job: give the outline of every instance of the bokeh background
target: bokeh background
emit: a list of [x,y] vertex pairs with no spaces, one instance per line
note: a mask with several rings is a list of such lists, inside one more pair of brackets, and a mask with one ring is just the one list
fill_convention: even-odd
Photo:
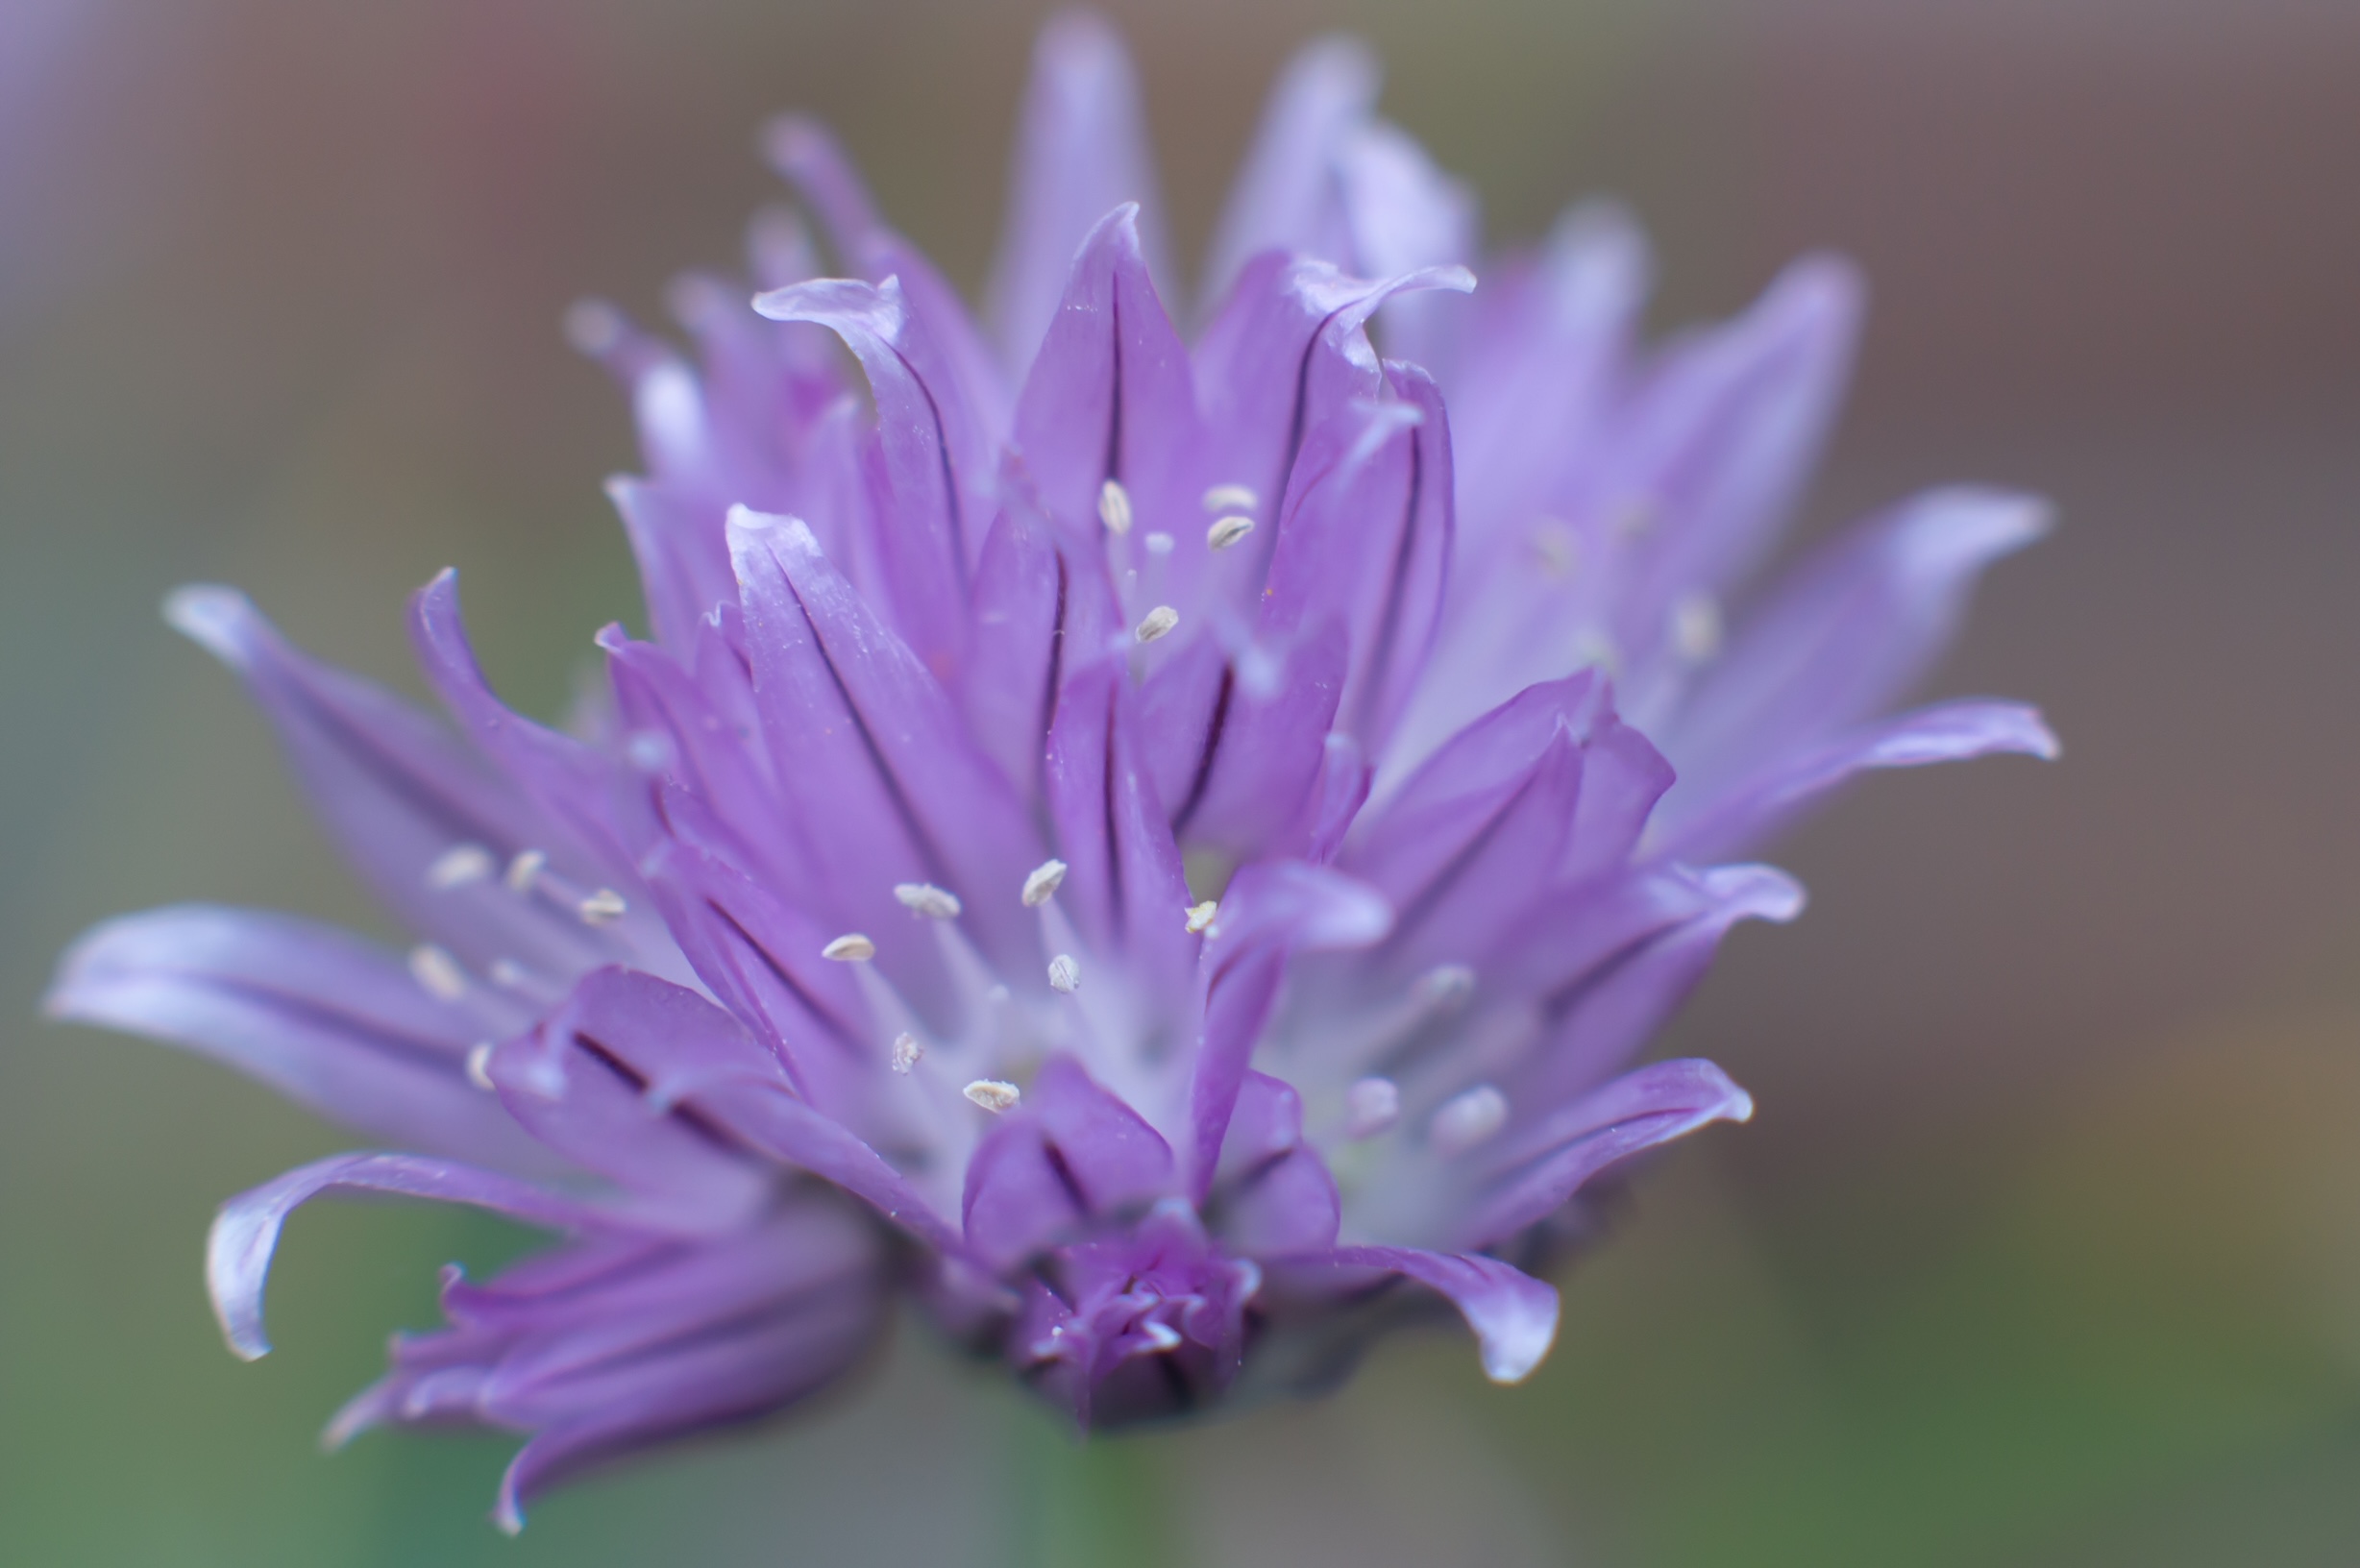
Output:
[[651,315],[674,268],[733,257],[747,212],[778,195],[752,150],[762,117],[801,106],[840,127],[898,223],[971,284],[988,257],[1036,5],[1009,0],[8,0],[0,6],[0,1561],[38,1565],[793,1564],[2347,1564],[2360,1559],[2360,11],[2344,0],[1217,0],[1114,7],[1141,57],[1177,230],[1197,247],[1277,62],[1321,29],[1362,30],[1390,60],[1387,106],[1480,190],[1494,237],[1530,238],[1573,195],[1619,192],[1660,240],[1662,324],[1734,309],[1793,252],[1830,244],[1862,259],[1878,292],[1857,394],[1806,521],[1814,529],[1927,480],[1989,478],[2054,495],[2061,532],[1997,572],[1941,687],[2036,698],[2066,735],[2067,758],[1883,777],[1782,848],[1816,900],[1797,927],[1743,930],[1666,1048],[1714,1055],[1758,1096],[1757,1121],[1694,1139],[1642,1181],[1623,1233],[1568,1277],[1561,1347],[1528,1386],[1491,1389],[1458,1338],[1393,1343],[1335,1401],[1085,1450],[911,1326],[865,1384],[787,1424],[669,1456],[549,1500],[515,1543],[483,1522],[504,1439],[377,1436],[322,1458],[312,1435],[398,1326],[430,1323],[434,1265],[513,1252],[519,1234],[425,1210],[324,1206],[296,1222],[273,1295],[277,1355],[247,1367],[222,1350],[200,1293],[200,1237],[221,1197],[339,1143],[338,1135],[230,1075],[151,1045],[39,1022],[37,990],[61,944],[104,914],[188,896],[287,906],[371,924],[230,679],[159,624],[159,595],[189,577],[236,580],[313,649],[407,685],[401,598],[455,562],[494,678],[529,709],[557,709],[605,619],[635,614],[625,553],[597,482],[633,460],[620,401],[560,340],[562,307],[597,291]]

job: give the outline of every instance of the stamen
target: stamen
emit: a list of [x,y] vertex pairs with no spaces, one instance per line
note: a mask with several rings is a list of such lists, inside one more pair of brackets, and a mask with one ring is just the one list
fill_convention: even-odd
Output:
[[455,1002],[465,995],[468,986],[466,974],[457,962],[447,950],[433,944],[420,944],[408,954],[408,968],[414,979],[431,995],[446,1002]]
[[1158,1320],[1150,1319],[1141,1325],[1141,1331],[1148,1340],[1152,1352],[1160,1354],[1177,1348],[1182,1342],[1182,1335],[1168,1324]]
[[1596,668],[1610,678],[1620,675],[1622,663],[1620,650],[1611,638],[1594,627],[1584,630],[1576,639],[1573,653],[1574,670]]
[[596,926],[607,924],[619,919],[627,913],[627,905],[623,896],[611,889],[600,889],[582,899],[577,906],[578,917],[586,924]]
[[1202,503],[1205,510],[1212,513],[1232,512],[1250,512],[1256,509],[1258,499],[1254,490],[1242,484],[1224,483],[1212,486],[1203,495]]
[[1102,485],[1097,502],[1098,515],[1108,531],[1119,537],[1129,534],[1133,526],[1133,510],[1130,497],[1120,481],[1110,478]]
[[630,734],[626,743],[626,751],[633,766],[643,772],[651,774],[659,773],[672,763],[673,748],[667,737],[653,730],[638,730]]
[[873,941],[863,934],[848,933],[832,940],[822,949],[822,956],[833,961],[850,963],[866,962],[873,958],[876,949]]
[[1719,651],[1723,638],[1723,621],[1718,601],[1709,595],[1691,594],[1681,599],[1672,606],[1670,627],[1672,647],[1681,658],[1691,664],[1702,664],[1709,661]]
[[1021,892],[1021,901],[1027,907],[1039,907],[1054,894],[1067,873],[1068,866],[1062,860],[1053,859],[1046,861],[1026,875]]
[[894,894],[897,900],[915,913],[933,919],[948,920],[959,916],[963,907],[956,895],[937,886],[922,883],[903,883],[895,885]]
[[1047,968],[1047,978],[1051,989],[1066,995],[1077,991],[1079,983],[1079,970],[1077,962],[1071,955],[1061,953],[1052,958]]
[[1447,1159],[1469,1150],[1498,1132],[1507,1119],[1509,1108],[1504,1094],[1492,1085],[1482,1084],[1462,1092],[1438,1109],[1429,1126],[1429,1143],[1437,1154]]
[[494,1091],[498,1088],[489,1075],[488,1066],[495,1048],[492,1041],[481,1041],[472,1046],[465,1060],[465,1073],[472,1085],[483,1090]]
[[1209,526],[1206,537],[1207,548],[1216,551],[1224,550],[1238,543],[1253,531],[1256,523],[1252,517],[1234,513],[1219,517]]
[[487,970],[488,976],[495,984],[507,989],[517,989],[527,984],[529,978],[529,972],[521,964],[510,958],[503,957],[493,961]]
[[1014,1084],[998,1080],[979,1079],[965,1086],[962,1092],[969,1101],[989,1112],[999,1115],[1013,1108],[1020,1101],[1020,1090]]
[[1210,926],[1217,913],[1217,901],[1209,899],[1187,908],[1186,914],[1186,930],[1192,934],[1201,934]]
[[1169,633],[1179,623],[1179,612],[1171,605],[1158,605],[1150,610],[1138,625],[1134,631],[1137,641],[1142,644],[1151,643]]
[[1399,1089],[1392,1080],[1378,1075],[1357,1080],[1346,1090],[1345,1102],[1346,1113],[1345,1137],[1355,1140],[1371,1138],[1390,1129],[1399,1118]]
[[509,863],[504,875],[505,884],[512,892],[523,894],[530,892],[547,863],[547,854],[540,849],[528,848],[515,855]]
[[1168,532],[1157,530],[1143,535],[1143,544],[1149,554],[1155,556],[1168,556],[1176,546],[1173,537]]
[[429,886],[437,891],[447,891],[482,880],[491,874],[496,864],[490,852],[479,844],[463,843],[452,846],[441,853],[429,867],[426,877]]
[[912,1033],[904,1032],[896,1037],[891,1045],[889,1060],[891,1070],[897,1074],[908,1075],[923,1054],[923,1047]]
[[1476,982],[1475,970],[1463,964],[1445,964],[1438,966],[1422,974],[1413,987],[1413,1000],[1421,1007],[1438,1010],[1462,1004],[1472,995]]
[[1543,518],[1535,524],[1531,537],[1532,548],[1544,576],[1561,580],[1570,577],[1579,564],[1580,554],[1577,538],[1572,528],[1562,521],[1553,518]]

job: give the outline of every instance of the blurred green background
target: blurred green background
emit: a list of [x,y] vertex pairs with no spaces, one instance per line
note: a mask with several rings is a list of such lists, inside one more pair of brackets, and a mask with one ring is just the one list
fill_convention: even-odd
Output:
[[379,1435],[322,1458],[312,1434],[377,1365],[384,1332],[430,1323],[434,1265],[513,1250],[515,1234],[419,1209],[326,1207],[298,1220],[272,1296],[277,1355],[246,1367],[222,1349],[201,1296],[200,1237],[220,1198],[342,1141],[254,1087],[158,1047],[37,1020],[50,958],[94,918],[182,897],[283,905],[371,924],[230,680],[158,623],[158,596],[189,577],[235,580],[313,649],[407,685],[401,597],[443,564],[460,565],[485,661],[524,706],[556,709],[603,620],[634,612],[627,560],[597,480],[633,461],[620,401],[559,340],[563,306],[602,291],[650,315],[673,268],[732,258],[746,213],[776,195],[751,149],[762,117],[801,106],[840,127],[899,224],[971,284],[993,241],[1006,141],[1038,6],[968,0],[7,0],[0,18],[0,1562],[44,1565],[745,1564],[2350,1564],[2360,1553],[2360,9],[2331,1],[1493,0],[1115,6],[1142,61],[1177,230],[1195,248],[1278,61],[1322,28],[1363,30],[1390,61],[1387,107],[1480,189],[1494,237],[1531,237],[1575,194],[1620,192],[1658,234],[1665,324],[1735,307],[1797,249],[1832,244],[1864,260],[1879,291],[1858,393],[1807,517],[1814,529],[1924,481],[1988,478],[2055,495],[2063,531],[1996,576],[1942,687],[2038,698],[2067,737],[2062,766],[1993,764],[1878,781],[1781,851],[1815,893],[1798,927],[1742,931],[1666,1048],[1714,1055],[1759,1098],[1755,1123],[1697,1138],[1650,1173],[1613,1242],[1568,1275],[1561,1346],[1528,1386],[1494,1390],[1453,1337],[1390,1344],[1331,1402],[1077,1452],[988,1375],[951,1364],[913,1323],[867,1383],[787,1423],[670,1455],[546,1501],[516,1543],[483,1522],[506,1440]]

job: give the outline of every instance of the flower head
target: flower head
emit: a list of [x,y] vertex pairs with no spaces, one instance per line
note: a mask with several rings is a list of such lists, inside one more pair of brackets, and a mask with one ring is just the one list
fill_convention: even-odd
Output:
[[498,1512],[579,1466],[677,1433],[774,1410],[858,1361],[898,1290],[1089,1426],[1153,1417],[1331,1379],[1378,1326],[1447,1303],[1472,1329],[1490,1378],[1522,1379],[1550,1347],[1558,1303],[1536,1270],[1581,1233],[1585,1194],[1646,1150],[1752,1103],[1707,1062],[1633,1063],[1735,921],[1796,914],[1801,891],[1769,867],[1728,863],[1859,770],[2053,746],[2028,709],[1981,701],[1883,717],[1945,641],[1978,569],[2039,531],[2038,505],[1991,492],[1937,491],[1873,522],[1762,594],[1748,593],[1836,402],[1858,302],[1841,263],[1801,262],[1741,319],[1651,353],[1635,341],[1645,259],[1627,220],[1579,208],[1537,254],[1504,259],[1471,302],[1472,203],[1372,111],[1375,72],[1355,45],[1315,44],[1286,74],[1215,244],[1201,331],[1174,326],[1130,68],[1101,23],[1068,17],[1042,38],[987,332],[875,208],[825,132],[788,120],[768,140],[847,276],[825,277],[798,221],[756,226],[752,309],[739,284],[694,277],[675,293],[694,360],[595,305],[569,325],[633,398],[649,472],[610,486],[646,584],[650,638],[604,630],[605,699],[569,733],[518,717],[484,683],[446,573],[411,607],[419,660],[460,734],[293,649],[231,590],[182,589],[167,616],[244,676],[333,836],[420,942],[406,957],[286,916],[180,906],[103,924],[64,960],[51,1009],[205,1050],[402,1152],[331,1158],[230,1201],[213,1229],[209,1282],[232,1347],[262,1355],[262,1281],[284,1216],[316,1194],[381,1191],[483,1206],[565,1238],[485,1283],[447,1277],[444,1330],[397,1341],[390,1368],[331,1428],[464,1420],[527,1432]]

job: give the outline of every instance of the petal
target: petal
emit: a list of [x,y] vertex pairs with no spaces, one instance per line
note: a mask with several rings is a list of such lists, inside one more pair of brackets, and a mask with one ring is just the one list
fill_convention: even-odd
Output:
[[1694,872],[1674,867],[1643,878],[1640,896],[1608,918],[1568,924],[1540,915],[1530,921],[1530,940],[1557,971],[1557,982],[1539,1003],[1547,1034],[1512,1085],[1512,1097],[1528,1104],[1556,1104],[1605,1080],[1623,1067],[1702,979],[1725,935],[1741,920],[1789,921],[1803,909],[1803,890],[1790,878],[1769,867],[1739,865]]
[[1203,295],[1217,300],[1252,257],[1270,250],[1300,251],[1341,261],[1348,239],[1334,192],[1334,161],[1348,134],[1369,117],[1378,92],[1382,72],[1373,51],[1355,37],[1332,37],[1314,41],[1295,55],[1274,87],[1250,150],[1218,222],[1203,275]]
[[1291,852],[1318,806],[1314,798],[1343,685],[1347,637],[1342,621],[1330,617],[1308,634],[1269,637],[1236,653],[1208,638],[1191,646],[1152,674],[1141,690],[1142,727],[1159,792],[1169,804],[1172,832],[1190,845],[1218,848],[1240,861]]
[[[1371,276],[1389,276],[1443,264],[1475,262],[1478,244],[1478,208],[1472,188],[1438,168],[1416,139],[1390,122],[1369,119],[1352,128],[1342,138],[1336,157],[1337,186],[1356,270]],[[1389,356],[1438,369],[1452,339],[1439,314],[1453,306],[1430,296],[1391,301],[1385,312],[1382,336]]]
[[1721,595],[1748,576],[1775,543],[1800,486],[1817,460],[1849,375],[1862,306],[1862,283],[1852,266],[1833,257],[1812,257],[1790,265],[1743,317],[1665,351],[1617,438],[1606,481],[1609,505],[1636,508],[1652,521],[1639,541],[1631,580],[1616,603],[1615,641],[1634,653],[1655,648],[1673,603],[1686,594]]
[[400,1195],[472,1205],[529,1224],[564,1232],[627,1228],[604,1213],[525,1182],[454,1163],[421,1157],[361,1153],[333,1156],[284,1174],[222,1205],[208,1239],[208,1283],[216,1314],[231,1348],[244,1360],[258,1360],[271,1349],[262,1325],[262,1292],[280,1233],[288,1214],[314,1197],[331,1193]]
[[2046,533],[2050,508],[2035,498],[1996,491],[1957,488],[1925,494],[1867,525],[1799,568],[1740,627],[1727,649],[1682,701],[1662,739],[1683,773],[1670,809],[1691,808],[1780,755],[1807,749],[1875,715],[1921,678],[1954,635],[1981,570]]
[[1406,1277],[1436,1290],[1455,1305],[1477,1336],[1487,1377],[1498,1384],[1519,1384],[1538,1366],[1553,1343],[1559,1320],[1559,1297],[1554,1288],[1495,1259],[1474,1254],[1451,1254],[1384,1246],[1348,1246],[1285,1260],[1289,1274],[1298,1277],[1331,1271],[1378,1270]]
[[1349,626],[1353,656],[1338,724],[1371,755],[1382,755],[1387,736],[1424,669],[1441,615],[1456,527],[1449,426],[1438,388],[1421,370],[1396,363],[1386,368],[1387,403],[1356,406],[1332,446],[1319,438],[1307,441],[1292,483],[1296,487],[1272,556],[1264,607],[1265,626],[1284,633],[1338,617]]
[[1010,382],[957,294],[923,254],[885,224],[854,169],[830,133],[815,121],[791,115],[774,122],[765,133],[765,148],[774,166],[792,183],[816,210],[842,258],[865,280],[877,285],[897,277],[912,307],[942,357],[951,390],[973,417],[976,451],[988,452],[1007,430]]
[[430,935],[473,966],[506,957],[534,968],[569,973],[593,962],[603,943],[578,922],[539,900],[513,897],[495,878],[451,888],[436,887],[430,871],[452,849],[472,844],[499,862],[529,847],[551,849],[556,869],[583,875],[570,846],[550,842],[542,818],[517,790],[488,772],[445,727],[382,688],[311,660],[284,642],[240,594],[227,588],[196,586],[179,589],[165,601],[166,620],[237,672],[276,730],[324,825],[372,888],[410,928]]
[[903,635],[940,676],[956,667],[974,554],[981,545],[984,516],[976,485],[988,474],[989,458],[921,322],[908,306],[897,278],[879,284],[824,279],[759,295],[754,308],[774,321],[816,323],[836,332],[860,362],[871,382],[894,509],[877,541],[891,600]]
[[1487,1161],[1487,1191],[1459,1229],[1460,1237],[1470,1246],[1503,1242],[1555,1212],[1592,1178],[1646,1151],[1715,1120],[1747,1121],[1753,1113],[1753,1099],[1708,1061],[1674,1061],[1649,1065],[1590,1091],[1503,1139]]
[[1012,1268],[1090,1218],[1119,1213],[1169,1192],[1174,1164],[1168,1144],[1133,1109],[1093,1081],[1079,1063],[1062,1054],[1045,1064],[1018,1110],[994,1124],[968,1164],[962,1207],[965,1237],[979,1257],[998,1270]]
[[1216,1185],[1210,1200],[1215,1228],[1228,1246],[1246,1253],[1290,1253],[1333,1245],[1340,1214],[1340,1195],[1324,1161],[1302,1141],[1302,1099],[1291,1084],[1258,1072],[1247,1072],[1225,1135]]
[[628,1194],[617,1211],[682,1231],[719,1231],[744,1223],[767,1201],[776,1177],[775,1167],[745,1147],[716,1137],[706,1118],[683,1111],[682,1102],[726,1088],[784,1083],[782,1069],[731,1016],[691,992],[634,970],[612,968],[591,972],[532,1036],[510,1041],[494,1051],[485,1068],[511,1115],[544,1143],[618,1184]]
[[451,1002],[430,995],[401,963],[353,936],[289,916],[189,904],[118,918],[88,931],[65,955],[43,1004],[50,1016],[150,1036],[202,1052],[256,1077],[305,1107],[375,1137],[513,1168],[533,1168],[550,1164],[491,1098],[468,1081],[465,1061],[475,1042],[523,1025],[521,1011],[480,992]]
[[1923,708],[1865,727],[1804,754],[1768,766],[1664,826],[1659,853],[1694,860],[1738,851],[1762,843],[1863,770],[1914,767],[1994,754],[2020,754],[2053,760],[2060,752],[2057,741],[2036,710],[2023,704],[1990,701],[1963,701]]
[[1160,221],[1151,152],[1136,76],[1119,36],[1106,20],[1087,12],[1067,12],[1049,21],[1038,37],[1016,145],[1006,219],[989,295],[992,319],[1012,375],[1020,378],[1042,344],[1083,240],[1107,213],[1126,203],[1139,205],[1150,257],[1161,255]]
[[1203,1032],[1188,1091],[1189,1139],[1183,1150],[1193,1200],[1201,1201],[1210,1188],[1232,1115],[1290,956],[1296,951],[1361,948],[1383,939],[1391,924],[1391,910],[1372,888],[1335,871],[1295,862],[1261,862],[1240,870],[1222,895],[1220,911],[1208,932]]
[[1185,466],[1197,453],[1198,419],[1187,353],[1154,288],[1142,247],[1136,205],[1105,212],[1059,273],[1055,313],[1043,319],[1044,336],[1018,404],[1015,435],[1037,496],[1069,547],[1096,559],[1104,532],[1097,511],[1102,485],[1112,479],[1130,494],[1137,529],[1167,532],[1183,540],[1192,559],[1203,554],[1199,486]]
[[1143,1022],[1163,1036],[1133,1042],[1144,1060],[1164,1059],[1185,1041],[1193,1022],[1193,975],[1199,941],[1186,929],[1185,913],[1192,902],[1180,856],[1137,732],[1127,677],[1120,666],[1107,661],[1076,674],[1066,689],[1048,744],[1045,772],[1048,807],[1056,830],[1057,853],[1069,867],[1057,904],[1094,951],[1121,957],[1130,981],[1142,989]]
[[[946,694],[904,644],[884,627],[826,559],[802,523],[739,510],[730,523],[757,699],[776,778],[792,807],[815,827],[812,847],[825,869],[829,904],[815,912],[874,935],[908,922],[890,891],[898,882],[927,882],[950,890],[964,901],[963,930],[1006,972],[1032,972],[1040,959],[1035,926],[1013,894],[1043,855],[1040,840],[1007,783],[969,740]],[[932,943],[890,943],[879,960],[922,991],[935,963]]]
[[668,648],[684,651],[694,647],[697,626],[714,606],[734,596],[719,511],[675,483],[620,477],[609,480],[605,489],[622,521],[639,572],[653,635]]

